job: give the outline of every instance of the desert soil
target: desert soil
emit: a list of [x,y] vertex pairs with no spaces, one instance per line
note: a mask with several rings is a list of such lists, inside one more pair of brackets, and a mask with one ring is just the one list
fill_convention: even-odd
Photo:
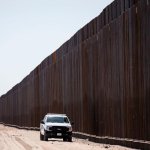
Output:
[[89,142],[88,140],[84,140],[75,138],[73,138],[73,142],[63,142],[63,140],[61,139],[50,139],[46,142],[47,141],[40,141],[39,136],[39,131],[22,130],[11,127],[0,125],[0,150],[108,150],[134,150],[129,148],[118,146],[111,145],[92,143],[94,142]]

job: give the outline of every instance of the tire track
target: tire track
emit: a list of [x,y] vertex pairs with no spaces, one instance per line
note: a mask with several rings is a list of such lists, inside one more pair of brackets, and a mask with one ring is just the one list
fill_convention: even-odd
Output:
[[18,150],[23,149],[24,150],[24,148],[20,145],[19,145],[16,143],[14,141],[11,135],[10,137],[9,134],[5,132],[6,133],[2,132],[4,133],[1,133],[1,140],[2,146],[1,144],[1,149],[8,150],[15,150],[13,149]]
[[[15,140],[19,143],[27,150],[42,150],[44,149],[40,146],[31,141],[26,141],[28,140],[23,139],[23,141],[21,138],[17,137],[15,137]],[[30,144],[27,143],[29,142]]]
[[2,134],[0,134],[0,150],[3,150],[4,148],[2,137]]
[[23,141],[23,140],[18,137],[15,137],[15,140],[21,144],[26,150],[32,150],[32,146],[31,146]]

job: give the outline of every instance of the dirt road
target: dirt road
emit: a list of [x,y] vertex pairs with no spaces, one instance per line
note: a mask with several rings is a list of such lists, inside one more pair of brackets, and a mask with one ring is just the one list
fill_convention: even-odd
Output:
[[104,150],[108,149],[109,150],[131,150],[131,149],[119,146],[108,145],[104,144],[98,144],[84,140],[73,138],[73,142],[63,142],[63,140],[59,139],[49,139],[49,141],[48,142],[42,141],[40,141],[39,136],[39,132],[37,131],[20,130],[15,128],[9,127],[2,125],[0,125],[0,150]]

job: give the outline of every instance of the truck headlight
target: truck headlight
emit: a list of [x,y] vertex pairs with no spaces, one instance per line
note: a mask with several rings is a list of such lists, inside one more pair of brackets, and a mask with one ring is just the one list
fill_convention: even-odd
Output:
[[48,130],[49,131],[51,127],[52,126],[46,126],[46,130]]
[[71,132],[72,131],[72,127],[69,127],[69,131]]

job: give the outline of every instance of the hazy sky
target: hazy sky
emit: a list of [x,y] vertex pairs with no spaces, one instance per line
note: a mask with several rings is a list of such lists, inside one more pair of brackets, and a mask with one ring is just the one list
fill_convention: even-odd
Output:
[[49,55],[56,50],[75,33],[82,27],[89,22],[94,18],[99,15],[102,10],[109,4],[114,0],[0,0],[0,96],[5,93],[18,83],[26,76]]

